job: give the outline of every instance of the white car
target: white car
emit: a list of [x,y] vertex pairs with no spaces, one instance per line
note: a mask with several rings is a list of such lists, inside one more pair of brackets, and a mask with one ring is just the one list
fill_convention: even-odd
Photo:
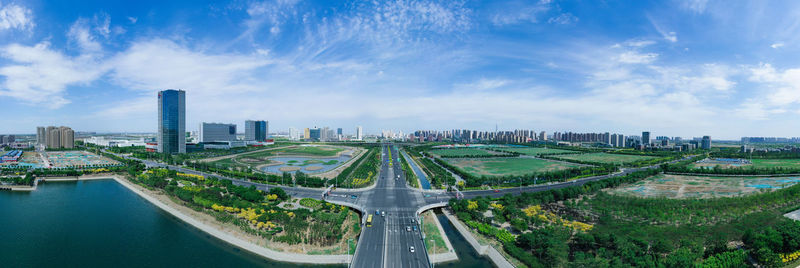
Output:
[[413,253],[415,252],[415,250],[414,246],[411,246],[410,248],[410,252]]
[[411,231],[411,227],[409,226],[406,227],[407,232],[410,232]]

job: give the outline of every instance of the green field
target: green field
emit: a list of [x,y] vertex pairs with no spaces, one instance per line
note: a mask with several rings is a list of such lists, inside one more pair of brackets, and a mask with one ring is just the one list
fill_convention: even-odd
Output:
[[573,153],[577,153],[577,151],[566,150],[560,149],[545,148],[533,147],[526,148],[503,148],[499,150],[519,153],[527,155],[536,156],[544,154],[558,154]]
[[752,167],[757,168],[773,168],[777,167],[788,168],[800,168],[800,159],[752,159]]
[[653,159],[657,157],[650,156],[628,155],[619,154],[599,153],[588,153],[586,154],[576,154],[558,155],[553,157],[560,159],[566,159],[582,161],[590,162],[607,164],[620,163],[625,164],[643,160]]
[[503,153],[495,152],[481,149],[473,148],[460,148],[456,149],[438,149],[429,151],[429,153],[442,157],[449,157],[470,156],[484,156],[499,155],[503,155]]
[[514,175],[522,175],[543,172],[567,169],[572,168],[579,167],[579,165],[570,163],[544,160],[545,159],[530,158],[510,157],[508,158],[455,158],[445,160],[449,163],[473,175],[478,176],[484,175],[491,176]]
[[296,146],[292,147],[288,147],[284,149],[278,149],[270,152],[276,155],[300,155],[323,156],[327,157],[330,156],[336,156],[340,152],[344,151],[344,149],[336,147],[324,146]]

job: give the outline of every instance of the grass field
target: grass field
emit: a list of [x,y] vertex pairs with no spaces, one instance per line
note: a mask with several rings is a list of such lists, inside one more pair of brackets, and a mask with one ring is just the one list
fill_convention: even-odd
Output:
[[633,184],[624,185],[607,191],[614,194],[644,197],[689,198],[707,198],[735,196],[756,193],[764,190],[769,191],[788,187],[800,182],[800,177],[724,177],[690,176],[661,174],[646,179]]
[[527,148],[505,148],[499,149],[505,151],[515,152],[527,155],[536,156],[544,154],[553,154],[572,153],[576,153],[576,151],[566,150],[560,149],[544,148],[532,147]]
[[444,157],[472,156],[480,156],[501,155],[505,155],[502,153],[474,148],[459,148],[455,149],[438,149],[429,151],[429,153],[439,156]]
[[580,165],[571,163],[543,160],[545,159],[527,158],[523,158],[519,157],[515,158],[510,157],[508,158],[459,158],[447,159],[446,161],[467,172],[477,176],[486,175],[491,176],[514,175],[522,175],[541,172],[560,170],[578,167]]
[[752,166],[755,168],[772,168],[776,167],[791,168],[800,168],[800,159],[752,159]]
[[627,155],[618,154],[600,153],[588,153],[586,154],[575,154],[559,155],[553,156],[559,159],[567,159],[606,164],[621,163],[623,164],[630,163],[642,160],[652,159],[657,157],[649,156]]

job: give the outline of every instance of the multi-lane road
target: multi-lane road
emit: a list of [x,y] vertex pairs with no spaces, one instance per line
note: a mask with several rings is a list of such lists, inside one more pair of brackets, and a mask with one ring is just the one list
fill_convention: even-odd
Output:
[[398,160],[399,152],[393,145],[383,145],[382,166],[374,189],[365,193],[365,198],[368,202],[364,208],[364,213],[373,214],[373,221],[370,227],[364,227],[351,267],[429,267],[429,263],[416,213],[418,209],[426,204],[423,194],[408,187],[405,176]]

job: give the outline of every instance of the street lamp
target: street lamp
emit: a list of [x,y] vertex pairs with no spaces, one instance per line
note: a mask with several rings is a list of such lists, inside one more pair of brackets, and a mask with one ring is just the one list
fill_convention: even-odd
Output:
[[[433,254],[431,254],[431,256],[435,255],[436,249],[436,245],[434,241],[434,239],[432,239],[430,240],[433,246]],[[434,262],[432,259],[430,263],[431,264],[431,268],[435,267],[434,266]]]

